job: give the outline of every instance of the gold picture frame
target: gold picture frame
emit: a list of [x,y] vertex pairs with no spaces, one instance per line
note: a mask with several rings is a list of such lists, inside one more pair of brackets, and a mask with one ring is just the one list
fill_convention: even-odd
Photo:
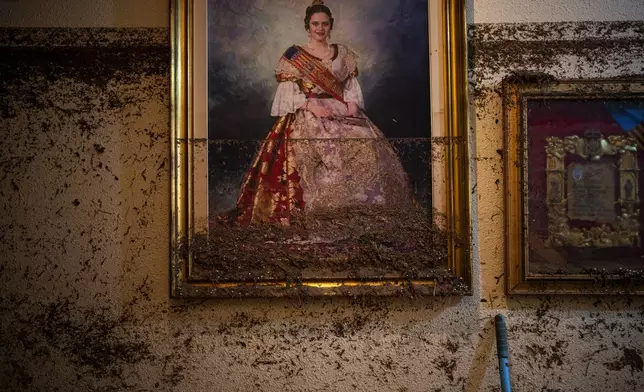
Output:
[[[427,0],[428,16],[428,39],[427,56],[429,60],[427,75],[431,83],[431,91],[426,91],[431,101],[431,127],[426,136],[441,142],[432,144],[432,153],[444,157],[438,162],[431,162],[431,205],[434,211],[432,222],[444,232],[444,251],[446,258],[444,273],[433,275],[386,274],[379,276],[332,275],[264,279],[258,274],[246,279],[239,278],[227,279],[195,277],[198,242],[207,198],[208,165],[208,134],[202,130],[207,127],[207,96],[202,90],[206,81],[207,18],[208,2],[199,0],[173,0],[171,7],[172,74],[171,83],[171,253],[170,258],[171,280],[171,297],[176,298],[276,297],[300,295],[399,295],[407,293],[415,295],[469,295],[471,286],[468,117],[467,108],[465,0]],[[303,1],[298,13],[302,15],[309,2]],[[328,5],[333,9],[333,0],[328,0]],[[210,0],[213,5],[219,0]]]
[[503,87],[506,159],[506,290],[508,294],[644,294],[644,260],[643,256],[644,222],[641,196],[644,136],[644,81],[640,79],[612,80],[555,80],[547,75],[531,74],[516,74],[506,80]]

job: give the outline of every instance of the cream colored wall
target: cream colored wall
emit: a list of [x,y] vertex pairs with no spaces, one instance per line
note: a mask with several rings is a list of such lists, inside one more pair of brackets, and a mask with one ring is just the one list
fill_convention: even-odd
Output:
[[604,21],[618,21],[641,20],[642,12],[642,2],[638,0],[578,0],[570,1],[548,0],[466,0],[470,16],[469,21],[476,23],[515,23],[538,22]]
[[86,1],[54,0],[9,0],[0,2],[0,26],[9,27],[167,27],[169,23],[169,1],[149,0],[108,0]]
[[[44,83],[42,79],[29,80],[39,94],[16,108],[18,115],[1,124],[0,156],[13,159],[3,170],[0,227],[3,295],[0,301],[3,352],[0,356],[0,376],[16,390],[330,391],[497,391],[498,385],[492,318],[499,312],[508,318],[514,389],[526,391],[602,391],[606,389],[635,392],[644,388],[641,356],[644,351],[644,301],[638,298],[596,297],[557,297],[505,298],[503,283],[503,176],[501,99],[494,90],[510,68],[477,61],[474,54],[473,89],[481,93],[472,102],[474,233],[474,296],[461,298],[337,298],[274,300],[170,301],[168,296],[169,154],[169,114],[168,69],[163,67],[151,74],[131,68],[132,79],[108,74],[105,85],[64,77]],[[24,0],[0,3],[0,26],[39,27],[167,27],[167,1],[39,2]],[[479,0],[469,3],[469,20],[484,28],[485,23],[587,20],[644,20],[644,9],[635,1],[521,1]],[[611,76],[643,72],[641,49],[619,54],[627,61],[606,64],[578,54],[559,53],[551,63],[523,64],[562,77]],[[90,123],[89,132],[79,125],[80,120]],[[637,32],[625,36],[637,40]],[[52,127],[43,132],[42,122]],[[584,38],[594,34],[585,29]]]
[[[555,48],[545,63],[539,60],[540,55],[534,46],[539,46],[538,40],[526,43],[524,51],[498,53],[501,60],[494,64],[478,64],[470,73],[478,96],[472,99],[472,134],[476,191],[473,201],[477,219],[474,225],[477,229],[476,237],[483,299],[487,299],[497,307],[504,308],[508,306],[503,279],[497,278],[504,274],[505,245],[504,214],[505,185],[504,180],[504,136],[502,102],[499,92],[502,78],[515,69],[543,72],[561,79],[596,78],[611,78],[621,75],[641,74],[643,70],[642,51],[614,53],[581,49],[584,45],[580,42],[579,49],[558,52]],[[606,0],[559,2],[555,0],[522,1],[486,0],[475,0],[468,3],[469,19],[476,21],[474,30],[484,30],[486,26],[498,24],[537,23],[559,23],[550,35],[547,27],[538,37],[545,47],[551,39],[572,42],[579,40],[603,40],[610,37],[591,26],[608,21],[643,21],[644,10],[638,0],[610,1]],[[510,33],[503,37],[489,37],[490,41],[521,40],[521,33],[514,36]],[[639,37],[636,31],[624,32],[614,30],[615,37]],[[519,60],[529,54],[533,57],[533,62]],[[581,31],[574,28],[576,22],[584,23]],[[621,60],[626,60],[627,64],[617,65]],[[504,67],[504,62],[516,67]],[[476,54],[470,53],[471,57],[476,58]]]
[[[72,1],[64,0],[45,1],[41,0],[8,0],[0,2],[0,26],[25,27],[168,27],[170,1],[148,0]],[[468,0],[469,21],[476,23],[552,22],[565,21],[602,21],[637,20],[641,12],[641,0],[583,0],[569,1],[547,0]]]

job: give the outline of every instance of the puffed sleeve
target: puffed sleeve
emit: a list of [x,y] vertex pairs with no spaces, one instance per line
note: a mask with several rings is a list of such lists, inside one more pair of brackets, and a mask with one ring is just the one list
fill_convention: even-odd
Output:
[[295,82],[289,81],[283,81],[278,84],[271,111],[271,116],[283,116],[289,113],[293,113],[305,103],[306,99],[306,95],[302,93],[299,87]]
[[364,109],[364,100],[362,91],[358,81],[353,75],[346,80],[344,87],[344,100],[347,102],[353,102],[357,104],[360,108]]

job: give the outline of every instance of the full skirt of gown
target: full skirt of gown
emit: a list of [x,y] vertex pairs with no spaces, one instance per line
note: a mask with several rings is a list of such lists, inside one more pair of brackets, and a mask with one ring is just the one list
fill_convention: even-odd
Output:
[[309,103],[325,106],[334,115],[329,118],[317,118],[311,111],[299,110],[281,117],[277,120],[254,159],[244,179],[237,205],[235,220],[240,225],[263,223],[277,223],[288,225],[296,214],[305,214],[321,210],[328,211],[375,205],[406,208],[414,203],[409,179],[394,149],[382,133],[363,112],[347,117],[347,106],[338,100],[327,98],[309,98]]

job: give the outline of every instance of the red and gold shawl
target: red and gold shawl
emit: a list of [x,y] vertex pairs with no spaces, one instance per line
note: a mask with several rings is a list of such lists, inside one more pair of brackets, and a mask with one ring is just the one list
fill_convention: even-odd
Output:
[[333,72],[323,64],[322,60],[312,55],[300,47],[295,45],[291,46],[284,52],[276,70],[276,77],[278,82],[288,81],[292,81],[298,84],[303,93],[307,93],[315,87],[318,87],[331,97],[339,101],[344,103],[344,85],[347,79],[358,74],[356,57],[354,53],[346,47],[338,44],[333,44],[336,54],[333,60],[338,62]]

